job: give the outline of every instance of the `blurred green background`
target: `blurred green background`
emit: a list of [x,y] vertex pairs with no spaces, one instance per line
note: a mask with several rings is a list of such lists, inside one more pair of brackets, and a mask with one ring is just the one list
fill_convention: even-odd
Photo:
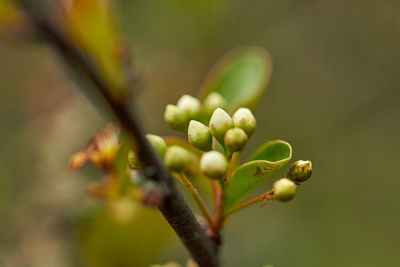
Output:
[[[400,266],[400,182],[398,170],[400,139],[399,67],[400,57],[400,2],[395,0],[377,1],[250,0],[207,0],[133,1],[117,1],[121,24],[132,47],[136,69],[140,70],[144,87],[137,99],[146,129],[150,132],[165,135],[174,134],[162,120],[164,105],[174,103],[182,93],[195,94],[213,63],[225,52],[242,45],[257,45],[269,49],[274,65],[272,80],[256,111],[259,126],[249,144],[249,152],[269,139],[282,139],[291,143],[294,149],[294,159],[311,159],[314,167],[312,179],[299,189],[295,201],[286,204],[271,202],[263,208],[252,207],[233,216],[225,230],[222,257],[225,266],[259,266],[272,263],[275,267]],[[89,199],[85,193],[85,185],[92,180],[98,180],[102,174],[90,166],[75,172],[67,170],[68,156],[83,147],[93,133],[107,122],[80,92],[52,51],[39,44],[25,44],[1,39],[0,47],[0,266],[62,267],[67,266],[142,266],[174,260],[183,263],[189,256],[157,211],[144,210],[128,225],[118,224],[106,216],[100,203]]]

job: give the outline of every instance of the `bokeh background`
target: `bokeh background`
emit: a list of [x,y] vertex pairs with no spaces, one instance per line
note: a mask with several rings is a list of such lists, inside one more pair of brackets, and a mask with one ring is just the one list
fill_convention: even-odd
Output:
[[[400,266],[400,183],[398,167],[400,142],[400,78],[399,73],[400,51],[400,2],[395,0],[376,1],[338,0],[317,1],[261,0],[244,1],[234,0],[203,1],[173,0],[168,1],[116,0],[122,26],[133,50],[135,66],[140,71],[144,87],[137,99],[145,127],[149,132],[165,135],[174,134],[161,119],[165,104],[174,103],[182,93],[195,94],[213,63],[225,52],[242,45],[257,45],[269,49],[274,65],[272,79],[256,111],[259,126],[249,144],[250,151],[265,141],[278,138],[290,142],[294,149],[294,158],[313,160],[313,178],[299,189],[295,201],[288,203],[271,202],[262,209],[254,206],[233,216],[225,230],[222,257],[225,266],[259,266],[272,263],[275,267]],[[99,178],[102,174],[90,166],[75,172],[67,170],[68,156],[83,147],[94,132],[108,121],[79,91],[52,50],[37,43],[27,44],[1,39],[0,47],[0,266],[58,267],[71,266],[142,266],[174,260],[183,263],[189,256],[157,211],[141,210],[130,224],[120,224],[106,216],[101,204],[87,197],[84,185]]]

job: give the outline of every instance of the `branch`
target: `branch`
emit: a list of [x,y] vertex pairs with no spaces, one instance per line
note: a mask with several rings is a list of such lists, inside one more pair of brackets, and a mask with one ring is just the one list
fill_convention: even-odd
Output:
[[211,216],[203,200],[199,194],[197,190],[185,175],[183,172],[176,175],[178,179],[181,183],[187,190],[193,198],[195,201],[200,211],[204,217],[207,221],[210,228],[214,229],[214,224],[212,220]]
[[274,199],[274,195],[272,191],[271,190],[267,192],[247,200],[239,203],[234,206],[226,211],[224,217],[226,218],[235,212],[251,205],[263,201],[262,205],[259,207],[263,207],[265,204],[267,200],[269,200]]
[[139,122],[135,114],[131,114],[125,104],[117,101],[110,95],[112,88],[108,88],[107,85],[98,74],[91,61],[63,35],[62,31],[57,28],[57,24],[47,14],[51,14],[52,10],[46,10],[35,1],[23,0],[19,0],[26,14],[38,32],[55,50],[59,52],[63,58],[73,70],[81,70],[85,76],[94,86],[107,103],[114,116],[118,119],[122,126],[135,142],[138,149],[138,156],[144,164],[147,178],[157,182],[166,188],[166,193],[163,204],[159,208],[164,217],[175,231],[194,259],[201,267],[218,267],[219,265],[217,253],[215,247],[195,218],[176,186],[172,176],[166,168],[145,137],[145,133]]

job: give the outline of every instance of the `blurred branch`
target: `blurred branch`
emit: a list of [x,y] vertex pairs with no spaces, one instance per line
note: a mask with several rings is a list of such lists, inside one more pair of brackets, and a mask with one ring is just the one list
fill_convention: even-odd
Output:
[[112,97],[111,93],[113,88],[108,88],[107,84],[98,73],[90,59],[85,55],[64,35],[63,31],[59,29],[57,21],[50,15],[54,11],[45,5],[46,1],[24,0],[19,0],[28,18],[40,36],[46,40],[48,44],[52,46],[75,72],[78,71],[82,74],[90,81],[105,100],[112,112],[119,121],[124,129],[134,140],[137,147],[137,154],[144,166],[144,171],[147,177],[165,187],[166,194],[162,205],[160,205],[159,209],[189,251],[193,258],[201,266],[215,267],[219,266],[217,253],[215,247],[198,223],[190,209],[175,185],[173,178],[153,149],[145,137],[145,133],[138,119],[135,114],[130,113],[124,101],[119,101]]

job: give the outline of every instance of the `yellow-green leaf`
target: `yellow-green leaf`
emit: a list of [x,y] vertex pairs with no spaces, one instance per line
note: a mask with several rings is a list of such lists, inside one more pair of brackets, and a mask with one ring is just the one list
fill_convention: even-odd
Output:
[[250,161],[238,167],[233,173],[228,186],[227,197],[225,207],[228,208],[237,202],[258,185],[264,181],[273,173],[282,167],[288,162],[289,162],[292,156],[292,149],[289,143],[281,140],[274,140],[266,143],[255,152]]

